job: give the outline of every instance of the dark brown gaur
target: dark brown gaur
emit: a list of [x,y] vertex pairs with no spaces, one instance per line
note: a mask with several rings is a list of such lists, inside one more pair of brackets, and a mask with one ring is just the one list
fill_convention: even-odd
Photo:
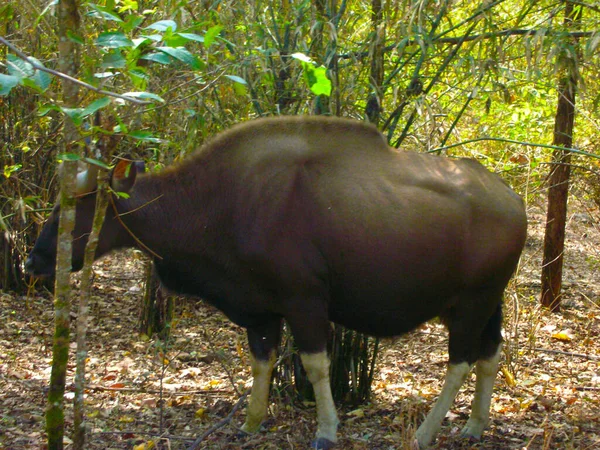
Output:
[[[326,345],[330,321],[373,336],[400,335],[435,317],[440,317],[449,330],[449,366],[441,395],[416,433],[416,442],[422,449],[431,443],[472,365],[476,365],[476,386],[471,415],[461,434],[479,439],[488,421],[492,391],[500,355],[503,292],[517,265],[526,237],[526,217],[522,200],[502,180],[471,159],[453,159],[391,149],[375,127],[356,121],[319,117],[285,117],[248,121],[216,136],[191,157],[157,174],[140,174],[135,164],[119,163],[111,174],[112,188],[118,191],[128,190],[129,198],[113,197],[114,209],[109,206],[96,256],[100,257],[113,249],[138,246],[152,252],[161,283],[175,292],[202,297],[225,313],[235,323],[247,329],[254,380],[243,430],[256,433],[267,414],[269,386],[283,319],[287,321],[299,349],[303,365],[315,391],[318,426],[313,448],[331,448],[335,442],[338,420],[330,388]],[[58,212],[55,208],[25,265],[32,275],[52,275],[55,266]],[[73,270],[80,270],[95,205],[95,188],[88,184],[78,200],[73,251]]]

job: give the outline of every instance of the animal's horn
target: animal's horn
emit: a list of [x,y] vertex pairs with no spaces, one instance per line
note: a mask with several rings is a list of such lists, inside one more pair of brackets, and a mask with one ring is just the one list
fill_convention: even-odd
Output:
[[82,171],[77,174],[76,189],[76,194],[81,195],[89,193],[93,191],[97,187],[98,165],[90,164],[87,169]]

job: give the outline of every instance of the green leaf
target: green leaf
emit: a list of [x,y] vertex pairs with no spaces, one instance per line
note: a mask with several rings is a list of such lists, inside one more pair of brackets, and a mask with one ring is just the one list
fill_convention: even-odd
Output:
[[140,59],[148,60],[151,61],[165,65],[167,65],[171,64],[171,60],[167,54],[160,52],[152,52],[141,57]]
[[314,67],[309,64],[305,64],[304,68],[304,72],[310,89],[315,95],[323,95],[330,96],[332,87],[331,82],[327,77],[326,73],[327,71],[325,67]]
[[119,12],[132,11],[136,11],[138,8],[138,2],[133,0],[123,0],[121,1],[121,5],[119,8]]
[[[43,91],[46,91],[50,85],[52,80],[51,76],[47,73],[39,70],[35,70],[35,72],[32,78],[33,82]],[[34,57],[29,58],[39,66],[44,67],[42,63],[38,59]]]
[[238,76],[232,75],[225,75],[226,78],[228,78],[236,83],[242,84],[243,85],[247,85],[247,81],[242,78]]
[[78,161],[81,159],[80,155],[72,153],[64,153],[58,155],[57,158],[60,161]]
[[134,45],[133,46],[134,49],[137,49],[142,46],[152,44],[152,40],[151,39],[147,37],[142,37],[144,38],[134,38],[132,41]]
[[58,0],[51,0],[46,6],[39,15],[34,22],[32,29],[36,29],[40,21],[42,20],[43,16],[47,14],[54,6],[58,4]]
[[86,117],[93,114],[97,111],[109,105],[111,100],[107,97],[103,97],[94,101],[84,108],[83,109],[81,113],[82,117]]
[[93,76],[96,78],[101,79],[110,78],[116,76],[117,73],[111,72],[98,72],[100,73],[95,73]]
[[74,33],[70,30],[67,31],[67,36],[69,40],[75,43],[80,45],[84,45],[85,43],[84,39],[80,36]]
[[219,25],[217,25],[208,29],[204,37],[204,46],[208,49],[214,42],[216,38],[220,33],[223,29],[223,27]]
[[91,158],[86,157],[82,160],[90,164],[92,164],[107,170],[110,170],[110,166],[99,160]]
[[65,107],[61,108],[62,112],[71,118],[71,119],[75,125],[81,125],[83,117],[82,114],[83,109],[81,108],[63,108]]
[[132,82],[134,87],[142,91],[146,89],[147,84],[150,79],[146,71],[143,68],[138,67],[128,70],[128,74]]
[[127,33],[131,33],[134,29],[138,28],[143,22],[145,17],[132,14],[131,14],[126,17],[126,22],[122,24],[120,28],[125,32]]
[[109,48],[133,47],[133,41],[126,37],[124,33],[120,32],[107,32],[105,33],[101,33],[96,40],[95,43],[98,46]]
[[8,95],[11,90],[15,87],[21,84],[21,78],[17,76],[11,75],[0,74],[0,96],[4,96]]
[[322,66],[318,67],[314,67],[316,66],[312,59],[302,53],[295,53],[290,55],[301,62],[303,68],[305,80],[311,91],[316,95],[324,95],[329,96],[332,88],[331,82],[327,77],[326,68]]
[[171,20],[161,20],[159,21],[154,23],[143,29],[150,29],[155,30],[160,32],[164,32],[168,30],[170,27],[171,31],[176,31],[177,27],[177,23],[175,21]]
[[204,66],[199,60],[184,47],[179,47],[175,48],[171,47],[158,47],[157,50],[167,54],[172,57],[182,62],[195,69],[200,69]]
[[18,171],[22,168],[22,165],[20,164],[17,164],[13,165],[5,165],[4,168],[4,175],[7,179],[14,173]]
[[60,107],[56,105],[52,104],[46,104],[38,109],[37,114],[38,116],[42,117],[46,115],[51,111],[60,111]]
[[139,140],[151,142],[155,143],[159,143],[163,141],[162,140],[153,136],[151,132],[147,131],[143,131],[137,130],[139,131],[133,131],[127,134],[129,136]]
[[26,61],[12,54],[8,54],[6,58],[8,63],[7,66],[9,74],[12,75],[18,76],[22,78],[28,77],[32,77],[35,71],[32,65]]
[[184,38],[184,37],[177,33],[174,34],[168,33],[165,36],[164,40],[165,46],[174,47],[181,47],[185,45],[188,41],[188,40]]
[[166,101],[159,96],[155,94],[147,92],[129,92],[122,94],[122,95],[134,98],[145,99],[155,100],[159,102],[163,103]]
[[37,85],[33,79],[34,78],[23,78],[22,81],[23,86],[24,86],[38,93],[42,93],[43,89],[39,86]]
[[192,33],[178,33],[176,34],[188,40],[199,42],[203,43],[205,40],[204,36]]
[[225,77],[233,81],[234,82],[234,86],[233,86],[236,93],[238,95],[242,96],[247,94],[246,85],[247,87],[247,82],[242,78],[237,76],[231,75],[225,75]]
[[162,41],[163,37],[162,35],[158,34],[152,34],[148,35],[141,35],[141,38],[148,39],[155,42],[159,42]]
[[118,49],[114,49],[105,55],[101,64],[101,68],[106,69],[121,69],[126,68],[127,64],[126,60]]
[[88,4],[92,10],[85,15],[93,17],[111,21],[115,21],[121,23],[124,21],[115,13],[111,9],[100,6],[92,3],[88,3]]
[[313,60],[309,57],[306,55],[302,53],[295,53],[291,55],[293,58],[298,60],[304,63],[314,64]]
[[43,67],[43,65],[39,60],[34,57],[29,57],[27,61],[17,57],[15,55],[9,54],[7,57],[7,66],[10,75],[17,77],[20,81],[20,83],[39,92],[45,91],[49,86],[51,82],[51,76],[44,72],[34,69],[34,64]]

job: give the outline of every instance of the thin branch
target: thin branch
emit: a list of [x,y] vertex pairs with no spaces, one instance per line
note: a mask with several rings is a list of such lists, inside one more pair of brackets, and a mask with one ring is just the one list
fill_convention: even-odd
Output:
[[182,436],[173,435],[165,434],[160,434],[153,432],[140,431],[132,430],[127,430],[125,431],[110,431],[92,432],[91,434],[95,436],[126,435],[146,436],[159,438],[159,440],[173,440],[192,441],[193,438]]
[[235,413],[240,409],[244,402],[244,401],[250,392],[250,389],[239,398],[237,402],[234,406],[231,411],[226,417],[210,428],[195,440],[187,450],[194,450],[198,448],[199,444],[211,434],[217,430],[223,427],[229,423],[232,419]]
[[571,356],[587,359],[594,361],[600,361],[600,356],[593,355],[589,354],[585,354],[569,352],[559,350],[540,348],[535,348],[534,350],[541,352]]
[[6,46],[16,54],[20,58],[30,64],[34,69],[45,72],[73,83],[100,94],[124,100],[139,105],[145,105],[152,104],[153,102],[141,100],[131,97],[119,94],[101,89],[58,71],[47,68],[30,59],[26,54],[22,52],[15,46],[8,41],[4,37],[0,36],[0,42]]
[[600,159],[600,154],[593,153],[573,148],[569,148],[553,145],[536,143],[503,138],[485,137],[480,137],[445,146],[432,149],[427,151],[427,153],[434,153],[443,151],[455,147],[481,141],[493,141],[504,142],[528,146],[539,147],[557,150],[561,150],[573,153],[598,159]]
[[[431,39],[431,45],[440,44],[455,44],[459,42],[466,42],[481,39],[488,39],[496,37],[524,36],[529,35],[534,35],[544,30],[542,29],[508,29],[491,32],[464,36],[448,37],[435,37]],[[584,38],[593,36],[595,32],[578,31],[568,32],[547,30],[544,36],[566,36],[576,38]],[[368,51],[352,52],[338,55],[338,59],[362,59],[369,55]],[[389,52],[395,50],[398,46],[398,43],[384,47],[383,52]],[[418,45],[418,39],[411,39],[404,45]]]
[[[97,385],[90,385],[85,388],[90,391],[94,391],[124,392],[125,393],[130,392],[134,393],[155,394],[161,394],[160,390],[140,388],[130,388],[124,387],[122,388],[108,387]],[[232,394],[233,392],[227,389],[212,389],[208,390],[181,391],[177,392],[168,392],[169,396],[198,395],[215,395]]]
[[[498,31],[472,35],[463,37],[456,37],[440,38],[433,41],[436,43],[456,43],[464,39],[464,41],[471,41],[479,39],[487,39],[495,37],[517,36],[528,35],[534,35],[544,30],[540,29],[509,29]],[[572,32],[550,31],[545,34],[547,35],[554,36],[567,36],[575,38],[591,37],[595,32],[576,31]]]
[[[440,33],[432,40],[439,40],[442,36],[447,34],[460,27],[473,21],[476,22],[483,18],[483,14],[488,13],[496,6],[502,3],[507,0],[496,0],[491,2],[485,2],[470,16]],[[464,42],[466,39],[459,38],[457,42]],[[469,37],[469,32],[466,37]]]

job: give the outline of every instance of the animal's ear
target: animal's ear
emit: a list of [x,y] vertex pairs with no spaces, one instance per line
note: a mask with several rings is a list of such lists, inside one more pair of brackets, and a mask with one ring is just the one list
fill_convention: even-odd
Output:
[[128,193],[136,182],[137,171],[136,163],[130,160],[121,159],[118,162],[112,170],[110,180],[110,186],[114,191]]

